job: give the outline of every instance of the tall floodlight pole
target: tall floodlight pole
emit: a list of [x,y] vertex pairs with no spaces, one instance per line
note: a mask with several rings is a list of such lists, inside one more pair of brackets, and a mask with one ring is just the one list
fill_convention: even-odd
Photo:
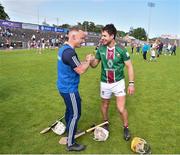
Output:
[[39,26],[39,5],[38,8],[36,9],[38,9],[37,11],[38,23]]
[[57,16],[57,26],[59,26],[59,18]]
[[148,43],[149,41],[149,35],[150,31],[151,19],[151,10],[154,6],[155,8],[155,3],[152,2],[148,2],[149,12],[148,22],[148,26],[147,39]]

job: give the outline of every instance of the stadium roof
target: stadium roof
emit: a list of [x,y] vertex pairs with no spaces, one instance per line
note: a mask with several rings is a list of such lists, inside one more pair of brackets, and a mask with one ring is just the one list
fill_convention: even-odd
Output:
[[165,38],[172,39],[180,39],[180,35],[176,35],[168,34],[164,34],[160,36],[162,38],[167,39]]

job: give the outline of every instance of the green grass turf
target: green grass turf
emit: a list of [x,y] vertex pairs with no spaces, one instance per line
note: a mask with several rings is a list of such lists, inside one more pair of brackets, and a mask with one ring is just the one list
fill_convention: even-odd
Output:
[[[0,153],[21,154],[48,153],[71,153],[66,151],[64,146],[58,144],[60,137],[51,132],[44,135],[38,133],[56,119],[64,114],[65,107],[62,99],[59,95],[56,86],[56,72],[57,50],[47,50],[42,54],[38,54],[33,50],[17,50],[13,51],[0,51]],[[180,76],[179,67],[180,69],[180,49],[177,49],[177,56],[162,56],[155,62],[144,62],[141,55],[131,55],[136,77],[135,84],[136,88],[136,92],[134,96],[127,96],[127,107],[129,114],[129,126],[132,133],[132,137],[137,136],[145,139],[150,143],[153,153],[168,154],[173,154],[180,153],[180,100],[179,82]],[[89,128],[92,124],[101,122],[100,103],[99,91],[100,67],[93,69],[89,68],[88,72],[82,75],[79,89],[82,99],[82,115],[78,127],[81,130]],[[93,140],[93,134],[89,133],[76,140],[80,143],[87,144],[87,149],[80,153],[87,154],[85,153],[107,154],[124,153],[131,154],[130,143],[123,140],[122,135],[122,124],[117,111],[114,96],[109,109],[110,121],[110,134],[109,139],[105,142],[97,142]],[[80,59],[83,60],[86,54],[95,50],[91,47],[83,47],[77,50]]]

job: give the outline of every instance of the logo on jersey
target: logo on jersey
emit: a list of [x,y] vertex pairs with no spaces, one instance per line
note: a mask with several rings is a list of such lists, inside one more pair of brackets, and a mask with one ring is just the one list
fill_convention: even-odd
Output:
[[112,68],[113,64],[113,62],[110,58],[107,63],[108,67],[111,68]]
[[120,58],[120,54],[118,53],[116,53],[116,55],[119,59]]

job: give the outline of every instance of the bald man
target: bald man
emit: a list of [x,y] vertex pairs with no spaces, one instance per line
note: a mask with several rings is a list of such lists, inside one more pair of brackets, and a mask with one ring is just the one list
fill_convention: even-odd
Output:
[[80,144],[75,143],[75,135],[77,128],[78,121],[80,117],[81,113],[81,98],[78,89],[78,87],[80,79],[80,75],[86,72],[90,64],[90,61],[94,58],[90,55],[86,55],[86,59],[84,62],[80,62],[76,53],[75,48],[77,48],[81,46],[81,45],[85,40],[85,36],[86,36],[85,32],[76,28],[73,28],[69,31],[68,36],[68,41],[59,49],[58,56],[58,73],[57,86],[58,90],[64,101],[66,106],[65,118],[66,124],[67,138],[68,136],[67,145],[67,150],[70,151],[80,151],[85,149],[85,146]]

